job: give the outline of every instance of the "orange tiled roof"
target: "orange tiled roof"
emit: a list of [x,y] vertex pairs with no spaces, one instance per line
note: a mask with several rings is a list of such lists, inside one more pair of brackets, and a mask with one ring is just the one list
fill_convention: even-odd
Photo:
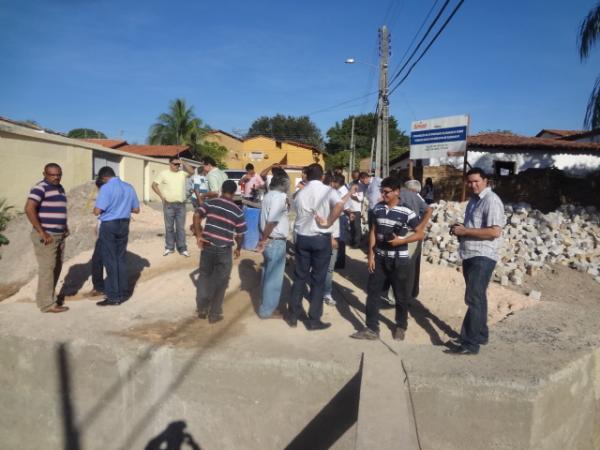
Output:
[[175,156],[190,149],[189,145],[139,145],[131,144],[119,148],[119,150],[140,155],[154,157],[168,157]]
[[125,140],[109,139],[84,138],[86,139],[81,139],[81,140],[92,143],[100,145],[107,148],[116,149],[128,144]]
[[516,149],[539,150],[553,152],[591,151],[600,153],[600,144],[572,141],[561,140],[549,138],[529,137],[511,134],[501,133],[483,133],[475,135],[469,136],[467,141],[469,149],[484,148],[493,148]]
[[556,135],[560,138],[579,134],[584,133],[584,130],[569,130],[549,129],[543,129],[535,136],[539,138],[542,134],[547,133]]

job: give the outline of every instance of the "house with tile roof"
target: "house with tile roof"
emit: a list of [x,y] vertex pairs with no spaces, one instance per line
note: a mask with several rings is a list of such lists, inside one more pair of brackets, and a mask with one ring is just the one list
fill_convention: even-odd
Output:
[[313,146],[290,140],[279,141],[268,136],[255,136],[243,139],[221,130],[213,130],[204,138],[206,142],[215,142],[227,148],[228,152],[226,162],[228,169],[236,169],[243,170],[248,163],[252,163],[257,171],[259,172],[275,163],[302,167],[314,163],[318,163],[324,166],[323,152]]
[[[586,133],[574,132],[567,132],[563,130],[543,130],[535,137],[531,137],[505,133],[482,133],[470,136],[467,140],[467,163],[473,167],[480,167],[489,173],[499,176],[505,176],[517,174],[531,168],[541,169],[548,168],[556,168],[563,171],[570,176],[581,177],[600,169],[600,142],[594,142],[583,139],[577,140],[572,138],[578,136],[582,137]],[[458,169],[463,169],[464,153],[449,155],[445,158],[436,158],[412,161],[415,167],[436,166],[448,165]],[[406,153],[390,162],[390,168],[406,169],[409,164],[409,153]]]

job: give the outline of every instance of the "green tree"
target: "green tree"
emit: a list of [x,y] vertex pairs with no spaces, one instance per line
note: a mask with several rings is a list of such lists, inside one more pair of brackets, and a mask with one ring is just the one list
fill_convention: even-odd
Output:
[[285,116],[280,114],[271,117],[265,116],[260,117],[253,122],[245,137],[248,138],[260,135],[266,136],[281,141],[289,140],[312,145],[320,149],[323,149],[323,139],[320,129],[310,120],[308,116],[301,116],[297,117],[291,116]]
[[[581,24],[578,36],[578,44],[580,60],[583,62],[587,59],[593,46],[595,45],[600,33],[600,3],[598,3],[588,14]],[[584,122],[584,127],[591,129],[600,127],[600,75],[596,80],[592,91],[588,100]]]
[[[338,152],[348,154],[347,150],[350,148],[350,144],[352,124],[352,119],[355,118],[355,127],[354,132],[357,155],[357,165],[360,159],[370,157],[372,139],[376,137],[377,127],[377,117],[375,113],[369,113],[356,116],[350,116],[337,123],[327,131],[327,135],[328,141],[325,146],[326,150],[329,154],[328,165],[344,165],[337,162],[345,161],[346,166],[348,162],[348,156],[337,156]],[[389,122],[390,160],[408,150],[409,138],[398,127],[397,120],[391,115]]]
[[200,159],[205,156],[209,156],[216,160],[217,166],[221,169],[226,169],[227,167],[225,160],[227,156],[228,150],[226,147],[215,142],[202,142],[197,144],[194,150],[199,160]]
[[104,133],[92,129],[84,128],[78,128],[70,130],[67,134],[67,137],[72,138],[83,139],[88,138],[101,139],[105,139],[108,137]]
[[160,114],[156,123],[151,126],[147,140],[150,145],[174,145],[185,144],[189,145],[195,150],[198,144],[209,129],[202,120],[196,117],[193,110],[193,106],[187,107],[185,99],[174,99],[169,106],[169,112]]

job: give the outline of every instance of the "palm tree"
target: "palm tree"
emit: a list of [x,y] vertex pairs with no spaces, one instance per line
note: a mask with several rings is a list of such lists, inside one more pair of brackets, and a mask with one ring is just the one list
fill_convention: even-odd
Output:
[[[579,56],[582,62],[587,59],[591,50],[600,34],[600,3],[598,3],[588,14],[581,24],[578,37]],[[594,87],[588,101],[584,123],[584,127],[591,129],[600,127],[600,75],[596,80]]]
[[187,144],[195,147],[201,137],[205,135],[208,127],[204,125],[201,119],[195,117],[192,105],[188,108],[184,99],[176,99],[169,104],[169,113],[163,113],[158,117],[157,122],[150,127],[148,140],[148,144],[159,145]]

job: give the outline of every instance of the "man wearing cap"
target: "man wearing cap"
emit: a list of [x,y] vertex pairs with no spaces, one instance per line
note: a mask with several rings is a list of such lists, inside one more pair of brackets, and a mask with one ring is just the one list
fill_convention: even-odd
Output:
[[[163,204],[163,208],[165,227],[165,248],[163,256],[166,256],[174,252],[175,246],[180,254],[187,257],[190,256],[187,248],[185,232],[185,222],[186,210],[185,201],[187,192],[186,185],[187,178],[194,174],[194,168],[185,164],[177,157],[171,157],[169,160],[169,169],[160,172],[152,184],[152,189],[160,198]],[[183,167],[184,171],[179,170]]]

